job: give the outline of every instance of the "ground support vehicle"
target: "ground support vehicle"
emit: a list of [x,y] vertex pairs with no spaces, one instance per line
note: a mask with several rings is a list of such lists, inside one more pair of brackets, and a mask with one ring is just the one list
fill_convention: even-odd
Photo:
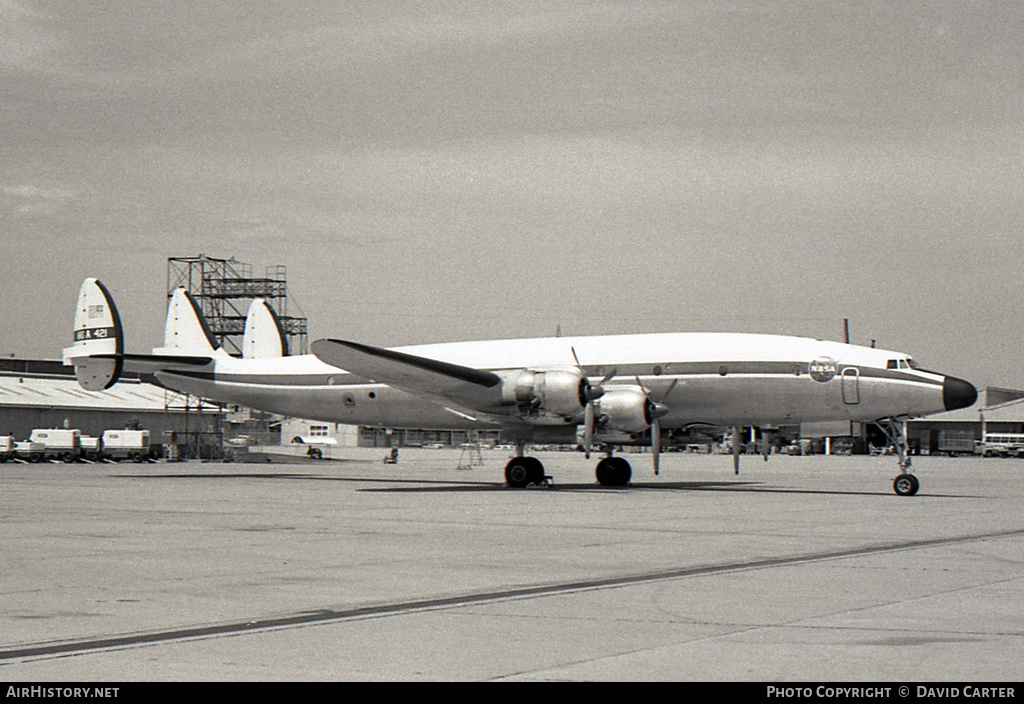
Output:
[[4,462],[15,457],[15,441],[14,436],[0,436],[0,462]]
[[1024,434],[1006,433],[985,433],[976,451],[984,457],[998,456],[1003,457],[1024,457]]
[[943,430],[938,433],[938,444],[937,448],[938,452],[947,454],[951,457],[955,457],[962,454],[975,454],[978,444],[972,431],[964,430]]
[[81,454],[80,431],[76,429],[34,429],[31,433],[29,441],[43,445],[43,460],[57,460],[69,463],[76,461]]
[[101,456],[105,459],[119,460],[124,459],[130,459],[136,463],[140,463],[154,456],[150,440],[150,432],[146,430],[107,430],[103,432],[101,443]]

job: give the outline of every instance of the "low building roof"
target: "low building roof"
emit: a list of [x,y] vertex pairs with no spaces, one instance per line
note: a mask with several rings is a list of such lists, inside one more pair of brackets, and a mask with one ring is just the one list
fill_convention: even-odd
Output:
[[162,411],[168,407],[184,407],[184,396],[134,379],[124,379],[109,390],[95,392],[81,389],[72,370],[66,366],[62,372],[58,362],[43,367],[36,363],[36,367],[29,371],[30,361],[17,360],[27,365],[24,369],[12,370],[0,368],[0,406],[15,407],[33,407],[127,411]]

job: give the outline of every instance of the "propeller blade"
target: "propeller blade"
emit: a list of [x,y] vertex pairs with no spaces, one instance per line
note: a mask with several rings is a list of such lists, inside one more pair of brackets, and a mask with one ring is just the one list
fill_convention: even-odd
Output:
[[588,460],[590,457],[594,431],[595,421],[595,411],[593,402],[589,402],[585,408],[584,435],[584,448],[585,456]]
[[653,465],[655,477],[659,475],[660,467],[661,439],[661,428],[660,421],[655,419],[652,424],[652,445]]
[[616,371],[613,369],[611,374],[607,375],[596,385],[591,384],[590,380],[587,376],[580,362],[575,348],[571,346],[570,349],[576,365],[583,376],[582,377],[585,388],[583,395],[588,403],[598,399],[605,394],[602,384],[613,376]]
[[734,470],[735,474],[739,475],[740,457],[740,428],[737,426],[733,426],[733,439],[732,443]]
[[672,382],[662,398],[660,403],[665,403],[672,392],[678,383],[678,378],[674,378]]
[[[636,382],[644,394],[647,401],[647,407],[646,411],[651,427],[652,454],[654,474],[659,476],[660,468],[661,438],[661,424],[659,419],[668,414],[670,410],[667,405],[653,401],[650,393],[643,384],[639,376],[635,376]],[[675,387],[677,380],[673,380],[662,400],[664,400]]]

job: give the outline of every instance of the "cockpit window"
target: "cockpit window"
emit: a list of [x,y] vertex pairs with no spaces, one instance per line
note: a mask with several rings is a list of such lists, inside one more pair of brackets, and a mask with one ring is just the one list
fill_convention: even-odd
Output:
[[904,359],[893,359],[887,360],[886,369],[918,369],[919,367],[917,363],[911,358],[906,358]]
[[912,369],[918,369],[920,366],[916,363],[914,359],[910,358],[909,357],[907,361],[909,366]]
[[887,360],[887,369],[897,369],[898,367],[898,361],[894,359],[889,359],[891,360]]

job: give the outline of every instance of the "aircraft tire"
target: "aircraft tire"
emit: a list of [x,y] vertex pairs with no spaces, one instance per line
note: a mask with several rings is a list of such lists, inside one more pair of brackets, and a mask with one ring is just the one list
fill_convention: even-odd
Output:
[[542,463],[534,457],[515,457],[508,462],[505,469],[505,476],[507,485],[512,488],[524,488],[532,484],[536,485],[542,483],[544,476],[544,469]]
[[628,484],[631,478],[631,466],[627,461],[619,457],[606,457],[599,462],[595,472],[598,483],[604,486],[624,486]]
[[920,487],[920,483],[916,476],[912,474],[901,474],[894,479],[893,486],[895,493],[901,496],[912,496],[916,494]]

